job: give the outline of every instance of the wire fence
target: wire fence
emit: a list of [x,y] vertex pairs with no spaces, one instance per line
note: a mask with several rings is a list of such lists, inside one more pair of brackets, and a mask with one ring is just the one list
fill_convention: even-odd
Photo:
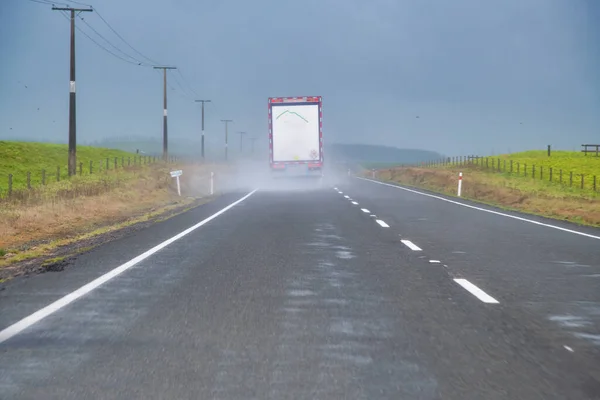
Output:
[[468,156],[458,156],[424,162],[418,165],[411,165],[428,168],[458,166],[505,174],[511,176],[526,177],[537,180],[565,186],[582,190],[586,190],[597,192],[599,183],[596,175],[580,173],[571,170],[565,170],[558,168],[526,163],[494,157]]
[[[0,183],[0,199],[9,199],[21,195],[25,192],[54,183],[70,179],[66,165],[60,166],[50,169],[44,169],[28,171],[20,173],[9,173],[6,177],[6,184]],[[75,176],[86,176],[109,173],[111,171],[115,172],[119,170],[136,169],[148,165],[163,161],[161,157],[148,155],[136,155],[125,157],[109,157],[101,160],[78,163]],[[174,163],[178,161],[178,157],[170,156],[166,162],[169,163]]]

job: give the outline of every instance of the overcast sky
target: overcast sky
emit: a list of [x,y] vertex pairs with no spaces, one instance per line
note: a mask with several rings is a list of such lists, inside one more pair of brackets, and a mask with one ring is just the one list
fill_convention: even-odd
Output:
[[[246,131],[267,143],[267,96],[323,95],[324,105],[324,136],[328,142],[381,144],[438,151],[450,155],[476,153],[484,155],[553,146],[573,150],[585,142],[600,143],[600,37],[599,33],[600,3],[596,0],[251,0],[98,0],[92,3],[99,13],[81,14],[88,24],[124,52],[143,60],[105,25],[100,15],[134,48],[154,61],[179,67],[183,76],[169,71],[169,119],[171,137],[200,135],[200,106],[192,101],[197,96],[215,101],[206,108],[206,131],[210,146],[221,146],[224,128],[219,119],[232,118],[231,132]],[[48,139],[66,142],[68,129],[69,49],[69,21],[49,6],[29,0],[0,0],[0,138]],[[162,138],[162,78],[152,68],[130,64],[110,55],[77,31],[77,121],[79,140],[132,135]],[[116,54],[123,56],[78,19],[81,29]]]

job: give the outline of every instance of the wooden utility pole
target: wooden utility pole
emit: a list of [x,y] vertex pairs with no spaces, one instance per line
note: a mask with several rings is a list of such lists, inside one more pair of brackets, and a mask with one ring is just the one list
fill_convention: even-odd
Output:
[[75,13],[84,12],[92,12],[93,8],[84,9],[80,9],[68,7],[54,7],[53,5],[52,10],[57,11],[70,11],[71,32],[70,39],[70,87],[69,110],[69,139],[68,172],[69,176],[75,175],[77,167],[76,156],[76,95],[75,62]]
[[176,67],[156,66],[155,65],[154,69],[162,69],[163,71],[164,100],[163,115],[163,158],[166,162],[168,159],[168,137],[167,114],[167,69],[176,69]]
[[225,123],[225,159],[227,162],[228,158],[228,124],[229,122],[233,122],[233,120],[220,120]]
[[247,132],[238,132],[238,133],[240,136],[240,153],[244,152],[243,151],[243,135],[247,134],[245,133]]
[[207,102],[211,102],[211,100],[195,100],[195,102],[201,102],[202,104],[202,127],[201,146],[201,155],[203,162],[205,159],[205,147],[204,128],[204,104]]

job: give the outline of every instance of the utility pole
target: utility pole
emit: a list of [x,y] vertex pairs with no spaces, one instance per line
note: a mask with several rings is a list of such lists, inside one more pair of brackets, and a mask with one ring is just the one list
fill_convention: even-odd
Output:
[[254,137],[248,139],[251,141],[251,153],[254,154],[254,145],[256,138]]
[[226,162],[228,158],[228,124],[229,122],[233,122],[233,120],[220,120],[225,123],[225,158]]
[[167,69],[176,69],[176,67],[159,66],[155,66],[154,69],[163,69],[163,75],[164,96],[163,119],[163,158],[166,162],[168,159],[168,138],[167,115]]
[[211,100],[195,100],[195,102],[201,102],[202,104],[202,129],[201,148],[201,155],[203,162],[205,159],[205,148],[204,129],[204,104],[207,102],[211,102]]
[[238,133],[240,136],[240,153],[242,153],[243,149],[243,135],[247,134],[245,133],[247,132],[238,132]]
[[77,170],[76,153],[76,95],[75,62],[75,12],[92,12],[93,8],[84,9],[80,9],[68,7],[54,7],[53,5],[52,10],[57,11],[70,11],[71,32],[70,39],[70,87],[69,110],[69,144],[68,167],[68,172],[69,176],[75,175]]

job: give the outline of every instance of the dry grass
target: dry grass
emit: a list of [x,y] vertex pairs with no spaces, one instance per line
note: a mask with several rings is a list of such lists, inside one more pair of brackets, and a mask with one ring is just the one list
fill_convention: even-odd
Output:
[[[508,176],[500,174],[493,174],[475,169],[467,169],[463,168],[464,174],[462,197],[506,208],[587,225],[600,226],[600,198],[597,193],[566,189],[558,192],[554,184],[543,182],[527,182]],[[417,168],[399,168],[379,171],[378,178],[411,186],[423,188],[453,196],[457,195],[458,172],[453,170],[443,169]],[[547,190],[547,185],[552,185],[552,191]]]
[[[189,196],[198,197],[207,195],[210,166],[179,166],[157,164],[149,166],[127,169],[110,174],[74,179],[21,193],[10,200],[3,201],[0,205],[0,251],[5,254],[0,257],[0,265],[19,260],[34,257],[48,251],[54,246],[59,246],[73,241],[87,233],[100,230],[104,228],[139,220],[149,213],[157,213],[190,202]],[[178,167],[184,170],[182,178],[182,197],[177,196],[175,181],[169,176],[168,171]]]

